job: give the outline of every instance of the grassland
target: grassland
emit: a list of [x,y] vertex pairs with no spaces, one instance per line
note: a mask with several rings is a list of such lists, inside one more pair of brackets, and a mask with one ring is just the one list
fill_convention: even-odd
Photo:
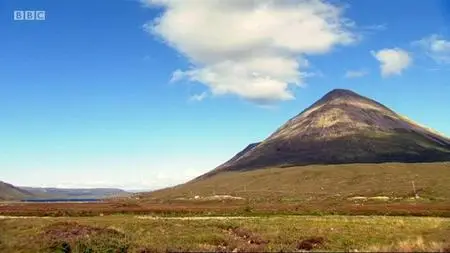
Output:
[[142,252],[191,251],[235,252],[264,251],[278,252],[283,251],[397,251],[434,251],[449,252],[450,240],[450,219],[446,218],[357,216],[350,217],[342,216],[275,216],[231,219],[200,219],[143,217],[128,215],[117,215],[104,217],[16,218],[0,219],[0,252]]
[[140,203],[137,201],[93,203],[31,203],[27,204],[21,203],[0,203],[0,215],[10,216],[67,217],[85,217],[105,215],[124,214],[170,216],[230,216],[251,216],[282,215],[372,215],[403,216],[419,216],[450,217],[450,203],[443,203],[423,202],[420,200],[412,200],[408,203],[397,202],[387,203],[383,200],[375,200],[362,203],[329,203],[313,202],[296,204],[274,203],[250,203],[246,201],[172,201],[161,203]]
[[[98,203],[54,203],[50,204],[34,203],[0,203],[0,215],[39,216],[92,216],[116,214],[143,214],[188,216],[189,215],[234,215],[299,214],[308,215],[315,214],[368,215],[402,215],[450,217],[450,163],[428,163],[420,164],[386,163],[382,164],[321,165],[285,168],[278,168],[241,172],[226,172],[201,180],[197,180],[178,186],[140,195],[136,197]],[[230,195],[242,199],[226,200],[212,200],[207,198],[215,195]],[[416,193],[420,198],[415,198]]]
[[252,202],[293,203],[308,203],[312,202],[333,203],[348,202],[348,199],[357,196],[369,197],[386,196],[393,200],[408,202],[415,194],[412,184],[414,182],[417,193],[423,201],[434,202],[450,202],[450,163],[410,163],[357,164],[335,165],[315,165],[284,168],[272,168],[241,172],[224,172],[213,176],[174,187],[141,195],[142,198],[150,200],[166,200],[184,198],[192,198],[196,195],[207,196],[218,194],[224,194],[242,197]]
[[[246,199],[232,202],[235,204],[239,203],[242,207],[257,213],[278,213],[303,214],[321,213],[325,214],[366,215],[422,215],[443,216],[450,217],[450,163],[384,163],[380,164],[317,165],[282,168],[272,168],[242,172],[225,172],[209,177],[193,181],[174,187],[141,195],[140,203],[165,203],[173,206],[184,205],[202,205],[202,197],[214,195],[230,195]],[[201,198],[194,201],[196,195]]]
[[[382,164],[322,165],[223,173],[201,180],[195,180],[186,184],[128,198],[94,203],[0,203],[0,229],[0,252],[123,252],[212,251],[216,252],[283,251],[429,251],[450,252],[450,163],[408,164],[387,163]],[[230,195],[238,199],[209,198],[217,195]],[[431,217],[415,217],[411,216],[435,216]]]

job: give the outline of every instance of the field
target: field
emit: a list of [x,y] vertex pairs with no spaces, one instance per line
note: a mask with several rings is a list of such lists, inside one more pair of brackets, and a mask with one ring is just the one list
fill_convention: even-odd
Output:
[[124,214],[147,215],[170,216],[258,216],[283,214],[284,215],[376,215],[399,216],[421,216],[450,217],[450,203],[430,202],[424,201],[420,200],[411,200],[407,203],[399,202],[387,202],[384,200],[371,200],[361,203],[350,201],[342,203],[328,203],[314,202],[293,204],[265,203],[251,203],[244,201],[176,201],[160,203],[141,203],[135,200],[130,200],[118,202],[86,203],[0,203],[0,215],[11,216],[67,217],[87,217],[105,215]]
[[150,216],[114,215],[99,217],[54,217],[4,218],[0,219],[0,252],[148,252],[187,251],[239,252],[264,251],[278,252],[295,251],[403,251],[433,251],[450,252],[450,218],[413,217],[347,216],[282,216],[252,217],[206,217],[188,218],[184,217],[158,218]]
[[319,165],[284,168],[273,168],[243,172],[226,172],[201,180],[195,180],[182,185],[136,196],[96,203],[83,203],[79,204],[67,203],[0,203],[0,215],[41,216],[92,216],[118,214],[191,215],[227,215],[306,214],[376,215],[405,215],[450,217],[450,163],[424,163],[420,164],[387,163],[381,164]]
[[450,163],[408,164],[387,163],[380,164],[322,165],[224,173],[202,180],[195,180],[183,185],[148,193],[96,203],[38,203],[0,202],[0,252],[135,252],[200,251],[229,252],[270,251],[274,252],[289,251],[428,251],[450,252]]

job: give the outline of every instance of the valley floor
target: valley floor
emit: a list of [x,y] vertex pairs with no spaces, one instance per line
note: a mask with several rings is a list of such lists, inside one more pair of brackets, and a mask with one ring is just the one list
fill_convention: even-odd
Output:
[[269,251],[273,252],[286,251],[408,251],[433,251],[450,252],[450,218],[379,216],[293,216],[225,217],[160,217],[125,215],[111,215],[113,216],[81,217],[30,217],[26,218],[2,217],[0,221],[0,252],[137,252],[196,251],[233,252]]
[[212,252],[311,251],[399,251],[450,252],[450,167],[450,163],[410,164],[381,164],[323,165],[224,173],[213,177],[158,191],[93,203],[42,203],[0,202],[0,252],[163,252],[208,251]]
[[254,216],[277,215],[378,215],[401,216],[421,216],[450,217],[450,201],[433,201],[418,199],[405,201],[399,200],[359,200],[319,201],[299,202],[295,203],[285,202],[251,202],[243,200],[210,201],[184,200],[162,201],[146,202],[128,199],[117,201],[108,201],[96,203],[44,203],[0,202],[0,216],[20,216],[79,217],[124,214],[137,215],[176,216]]

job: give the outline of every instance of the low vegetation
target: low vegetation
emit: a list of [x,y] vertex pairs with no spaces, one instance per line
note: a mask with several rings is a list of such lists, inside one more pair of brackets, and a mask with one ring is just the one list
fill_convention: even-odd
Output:
[[197,180],[181,185],[141,195],[141,200],[171,200],[177,198],[191,198],[195,196],[230,195],[243,198],[251,202],[292,203],[311,203],[315,202],[332,203],[348,203],[350,198],[357,196],[371,198],[377,201],[376,197],[394,202],[408,203],[417,195],[421,198],[421,202],[450,202],[450,162],[442,163],[419,163],[415,164],[399,163],[367,164],[323,165],[315,165],[284,168],[272,168],[243,172],[223,172],[208,178]]
[[[0,252],[178,252],[193,251],[231,252],[352,251],[450,252],[450,217],[450,199],[450,163],[414,164],[390,164],[321,165],[287,168],[279,168],[236,173],[228,172],[168,189],[112,201],[105,201],[97,203],[0,203],[0,222]],[[414,217],[410,216],[437,216],[433,217]]]
[[321,216],[279,216],[226,219],[200,219],[170,218],[150,219],[129,215],[117,215],[119,216],[56,218],[9,218],[0,220],[0,252],[159,252],[174,251],[252,252],[269,251],[273,252],[290,251],[401,251],[405,252],[422,251],[447,251],[450,245],[450,218],[403,217]]
[[395,163],[381,164],[320,165],[286,168],[279,168],[241,172],[227,172],[202,180],[198,180],[174,187],[121,199],[105,201],[97,203],[0,203],[0,215],[33,216],[94,216],[116,214],[142,214],[186,216],[195,215],[264,215],[283,214],[324,215],[328,214],[357,215],[435,216],[450,217],[450,163],[399,164]]

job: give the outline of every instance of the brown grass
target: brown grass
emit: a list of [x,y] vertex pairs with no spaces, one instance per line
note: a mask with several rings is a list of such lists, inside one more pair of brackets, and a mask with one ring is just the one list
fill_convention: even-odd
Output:
[[58,240],[70,241],[75,240],[86,237],[93,236],[100,234],[104,234],[108,236],[116,236],[122,234],[114,229],[106,228],[102,228],[84,225],[82,225],[72,221],[66,221],[62,222],[58,222],[45,227],[43,233],[39,236],[51,241]]
[[312,237],[299,241],[296,248],[299,250],[307,250],[309,251],[316,248],[321,246],[324,244],[325,240],[323,237],[319,237],[315,236],[316,237]]
[[420,236],[416,238],[400,241],[393,244],[387,245],[374,245],[367,249],[367,251],[376,252],[449,252],[449,243],[443,242],[427,242]]
[[183,216],[206,215],[210,216],[239,215],[253,216],[258,215],[322,215],[331,214],[354,215],[380,215],[403,216],[429,216],[450,217],[450,203],[429,202],[393,203],[348,203],[348,202],[336,203],[318,202],[300,203],[296,204],[292,203],[217,203],[205,203],[201,204],[185,202],[186,203],[144,203],[138,206],[118,207],[113,203],[29,203],[25,204],[21,203],[11,203],[0,206],[0,215],[15,216],[46,216],[51,217],[104,216],[118,214],[153,215],[174,216]]

